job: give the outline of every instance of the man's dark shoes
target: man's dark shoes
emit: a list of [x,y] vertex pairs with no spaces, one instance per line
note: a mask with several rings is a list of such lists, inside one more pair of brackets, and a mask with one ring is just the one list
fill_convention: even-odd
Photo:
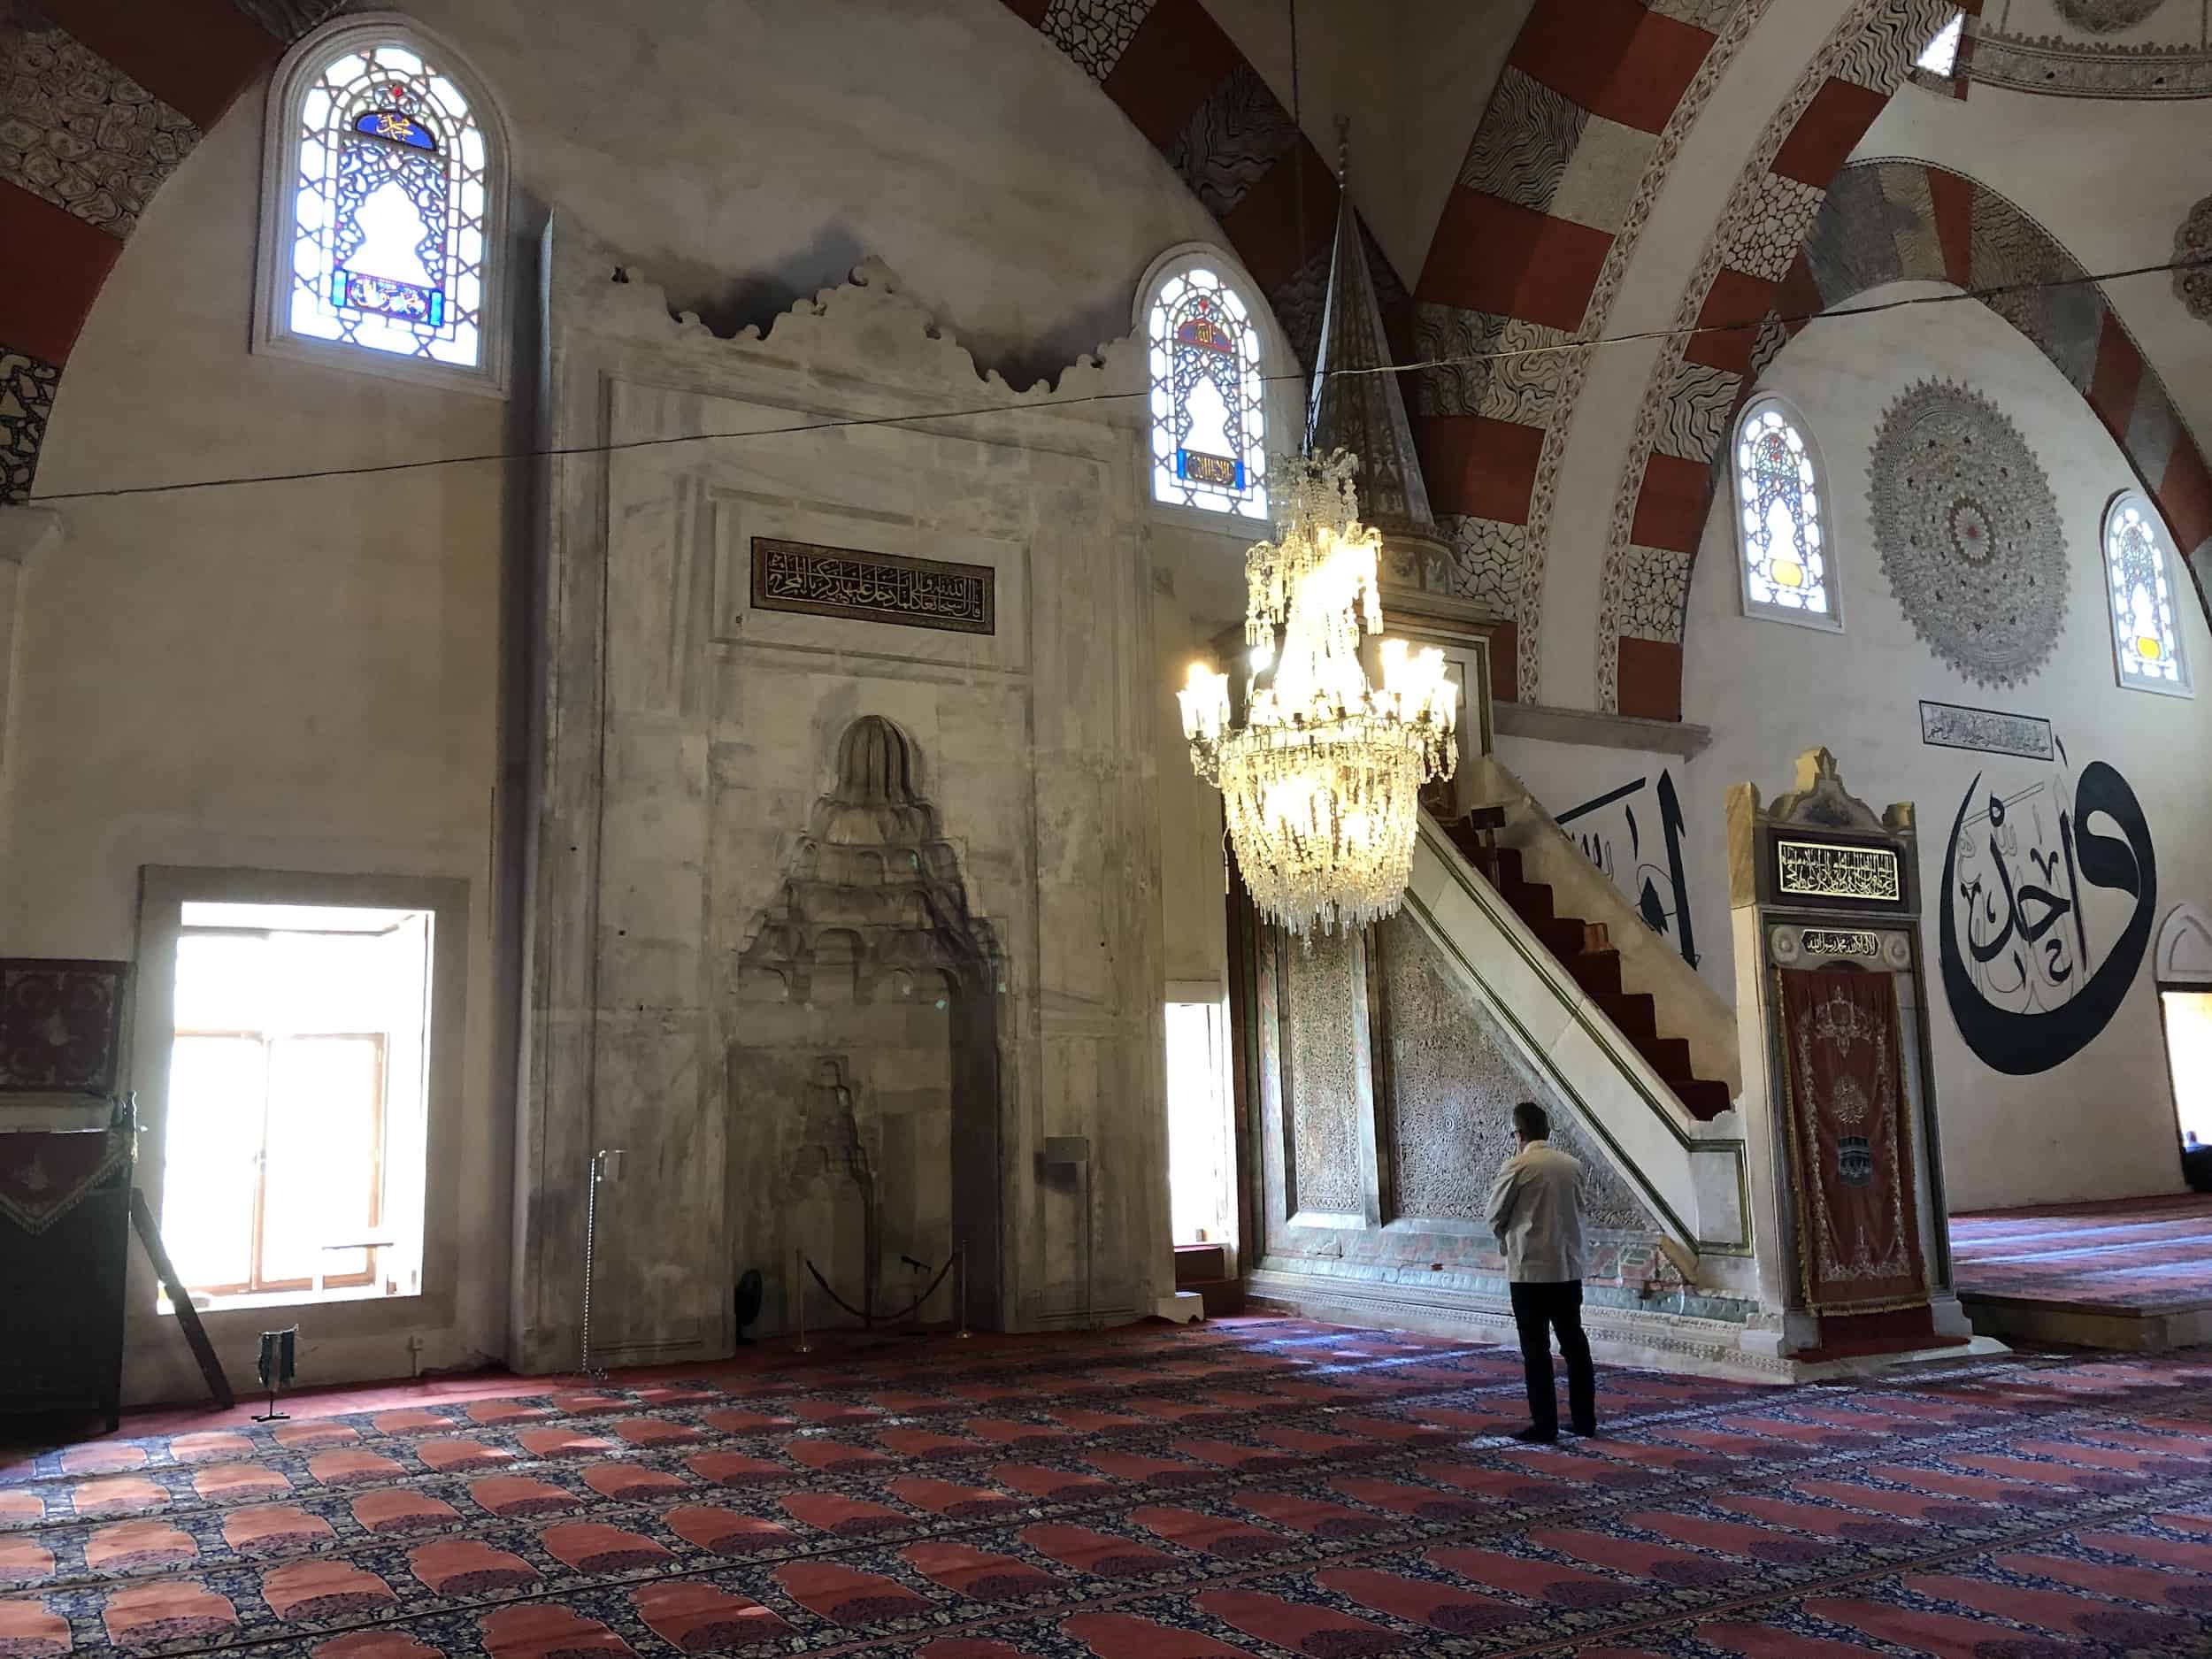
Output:
[[1599,1431],[1594,1423],[1588,1426],[1573,1425],[1571,1432],[1578,1437],[1586,1439],[1598,1437]]
[[1511,1437],[1517,1441],[1531,1443],[1555,1443],[1558,1436],[1555,1431],[1547,1431],[1532,1425],[1514,1432]]

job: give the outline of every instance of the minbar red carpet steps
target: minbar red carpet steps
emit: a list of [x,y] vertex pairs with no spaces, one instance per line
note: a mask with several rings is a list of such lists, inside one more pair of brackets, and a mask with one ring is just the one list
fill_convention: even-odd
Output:
[[711,1653],[926,1655],[927,1659],[1325,1659],[1369,1655],[1776,1655],[1815,1659],[1913,1653],[2002,1659],[2212,1652],[2212,1355],[2131,1361],[1961,1360],[1869,1386],[1773,1389],[1632,1371],[1601,1372],[1602,1439],[1531,1448],[1502,1437],[1523,1413],[1516,1359],[1497,1349],[1259,1319],[1028,1340],[922,1341],[861,1361],[465,1401],[442,1399],[270,1426],[191,1428],[72,1446],[0,1473],[0,1655],[306,1655],[320,1659],[602,1659]]
[[1624,991],[1619,949],[1612,946],[1607,925],[1555,913],[1555,893],[1549,884],[1525,879],[1518,849],[1484,848],[1464,820],[1444,826],[1455,848],[1474,869],[1486,878],[1695,1118],[1709,1121],[1732,1105],[1725,1083],[1694,1077],[1687,1040],[1660,1034],[1655,1000],[1649,994]]

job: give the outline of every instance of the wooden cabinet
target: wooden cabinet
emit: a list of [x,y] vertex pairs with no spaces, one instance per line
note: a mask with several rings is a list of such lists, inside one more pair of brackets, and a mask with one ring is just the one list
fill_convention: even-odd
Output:
[[121,1123],[96,1130],[0,1130],[0,1413],[62,1409],[98,1409],[111,1431],[119,1419],[134,1133],[127,1110]]

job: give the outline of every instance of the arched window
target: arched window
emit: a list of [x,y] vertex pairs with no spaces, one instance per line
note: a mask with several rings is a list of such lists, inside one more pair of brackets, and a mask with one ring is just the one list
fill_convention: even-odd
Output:
[[288,56],[272,89],[265,175],[258,343],[385,373],[489,391],[504,390],[505,148],[503,126],[480,85],[452,51],[403,19],[359,16],[306,37]]
[[1955,74],[1966,21],[1964,11],[1955,11],[1947,22],[1937,31],[1915,61],[1916,68],[1936,77],[1947,79]]
[[2192,687],[2177,618],[2171,581],[2174,562],[2162,522],[2147,500],[2131,490],[2117,495],[2108,509],[2102,535],[2107,594],[2113,626],[2117,676],[2122,687],[2190,695]]
[[1801,423],[1778,401],[1770,397],[1755,402],[1744,414],[1736,433],[1736,493],[1743,602],[1746,613],[1836,630],[1841,627],[1840,607],[1821,499],[1819,463]]
[[1267,389],[1268,336],[1241,276],[1211,250],[1195,250],[1170,256],[1156,266],[1140,308],[1149,350],[1152,497],[1158,503],[1262,522],[1269,518],[1266,448],[1271,436]]

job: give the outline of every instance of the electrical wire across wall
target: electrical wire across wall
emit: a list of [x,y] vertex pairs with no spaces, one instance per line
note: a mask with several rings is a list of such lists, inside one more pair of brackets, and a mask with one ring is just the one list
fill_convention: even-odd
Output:
[[[895,426],[1054,411],[1149,398],[1149,388],[879,416],[833,418],[751,430],[667,435],[581,445],[490,451],[416,460],[40,494],[27,497],[25,504],[33,506],[246,487],[388,475],[442,468],[609,455],[684,444],[734,442],[866,427]],[[2165,262],[2068,279],[2003,284],[1776,317],[1772,320],[1793,329],[1820,322],[1881,314],[1901,309],[2036,294],[2181,271],[2212,268],[2212,257]],[[1769,322],[1765,319],[1637,331],[1521,348],[1452,355],[1384,366],[1325,370],[1323,377],[1413,373],[1680,338],[1755,332]],[[1304,381],[1302,373],[1265,376],[1271,381]]]

